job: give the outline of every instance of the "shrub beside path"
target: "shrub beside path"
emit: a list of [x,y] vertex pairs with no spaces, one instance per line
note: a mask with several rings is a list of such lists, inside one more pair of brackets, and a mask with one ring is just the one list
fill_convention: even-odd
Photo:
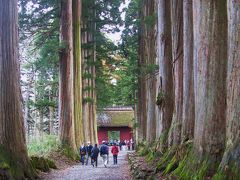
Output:
[[98,159],[98,167],[96,168],[89,164],[90,165],[81,165],[80,163],[64,170],[53,170],[48,174],[44,175],[41,179],[48,180],[82,180],[80,179],[89,180],[131,180],[132,178],[131,179],[128,163],[127,156],[127,152],[125,151],[120,151],[118,158],[118,165],[113,165],[113,158],[111,154],[109,158],[109,163],[107,168],[104,167],[101,156]]

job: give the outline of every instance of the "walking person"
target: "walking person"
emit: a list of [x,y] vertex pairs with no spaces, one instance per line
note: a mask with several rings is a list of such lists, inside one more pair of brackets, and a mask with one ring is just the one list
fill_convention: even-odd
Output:
[[111,150],[111,152],[113,155],[113,160],[115,166],[117,163],[117,159],[119,151],[118,146],[116,146],[115,142]]
[[98,163],[99,147],[98,149],[97,145],[96,143],[92,149],[91,155],[92,159],[91,163],[94,168],[94,164],[95,162],[95,167],[97,167]]
[[122,143],[123,142],[119,141],[120,152],[122,149]]
[[87,154],[86,161],[86,165],[88,165],[89,157],[91,161],[92,161],[92,160],[91,156],[93,147],[89,141],[86,148],[86,154],[87,152],[86,156]]
[[130,141],[127,141],[126,145],[127,144],[128,151],[130,151]]
[[131,137],[130,142],[130,149],[132,152],[133,148],[133,139]]
[[80,154],[81,160],[79,160],[83,163],[81,164],[84,165],[84,163],[86,152],[86,147],[83,143],[80,148]]
[[103,141],[101,146],[100,149],[100,156],[102,157],[103,161],[105,167],[107,167],[108,159],[109,149],[107,145],[106,146],[105,141]]

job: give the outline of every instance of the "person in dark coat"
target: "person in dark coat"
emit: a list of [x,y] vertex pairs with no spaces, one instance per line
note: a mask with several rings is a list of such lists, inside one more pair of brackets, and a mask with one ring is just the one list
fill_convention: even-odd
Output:
[[94,168],[94,164],[95,162],[95,167],[97,167],[98,162],[99,148],[98,149],[97,144],[95,144],[95,145],[92,149],[91,156],[92,160],[91,163]]
[[86,153],[87,149],[86,151],[86,147],[83,143],[82,146],[81,145],[79,152],[80,150],[80,155],[81,159],[79,160],[83,163],[81,164],[84,165],[84,162]]
[[111,150],[111,151],[113,155],[114,166],[115,165],[117,164],[117,159],[119,151],[119,150],[115,143],[114,144]]
[[87,154],[86,161],[86,165],[88,165],[88,161],[90,157],[91,161],[92,161],[91,157],[92,151],[92,149],[93,147],[90,142],[88,142],[88,144],[86,148],[86,154],[87,152],[86,156]]
[[104,166],[107,167],[108,160],[109,150],[108,146],[107,146],[105,141],[102,141],[102,144],[100,148],[100,155],[103,159]]
[[120,152],[122,149],[122,143],[123,142],[119,141]]

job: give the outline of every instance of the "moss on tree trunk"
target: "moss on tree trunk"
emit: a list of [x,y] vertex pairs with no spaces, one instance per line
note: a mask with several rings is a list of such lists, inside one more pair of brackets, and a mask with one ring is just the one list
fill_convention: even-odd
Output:
[[0,3],[0,72],[0,154],[1,174],[5,175],[11,179],[23,179],[26,177],[30,178],[34,178],[36,174],[30,163],[28,158],[26,146],[24,124],[23,117],[21,100],[20,81],[20,77],[18,55],[18,29],[17,25],[18,21],[18,17],[17,0],[1,0]]

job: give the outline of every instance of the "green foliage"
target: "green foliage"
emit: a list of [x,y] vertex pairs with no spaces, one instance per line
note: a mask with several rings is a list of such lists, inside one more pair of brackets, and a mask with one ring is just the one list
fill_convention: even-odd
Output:
[[152,75],[153,75],[158,71],[159,67],[158,65],[154,64],[149,64],[145,65],[141,65],[140,70],[139,68],[140,72],[139,76]]
[[157,105],[161,107],[163,106],[165,99],[165,94],[163,90],[161,90],[158,94],[156,102]]
[[154,160],[155,160],[160,157],[161,157],[162,154],[159,150],[160,141],[159,140],[155,140],[153,143],[149,144],[147,144],[148,150],[148,154],[146,156],[146,160],[149,164],[150,163]]
[[132,127],[133,129],[137,129],[139,127],[139,123],[134,117],[132,120]]
[[173,171],[173,174],[181,179],[186,180],[191,179],[198,180],[202,180],[206,178],[208,174],[209,170],[209,162],[208,158],[203,158],[205,159],[200,160],[193,151],[189,149],[185,155],[179,163],[178,167]]
[[169,174],[170,173],[177,168],[178,164],[176,157],[177,156],[173,156],[169,163],[167,164],[166,169],[162,172],[165,174]]
[[87,97],[83,98],[83,103],[87,103],[92,104],[94,103],[94,99],[90,97]]
[[83,74],[82,78],[85,79],[93,79],[93,75],[90,73],[85,73],[87,72],[83,73]]
[[79,160],[80,158],[79,154],[67,146],[64,146],[64,144],[61,148],[61,153],[67,157],[68,158],[72,160]]
[[47,158],[46,160],[48,164],[51,169],[57,169],[57,167],[55,163],[53,163],[55,162]]
[[157,18],[157,14],[153,14],[155,15],[150,15],[145,17],[144,22],[148,28],[153,28],[154,24],[155,25]]
[[[169,165],[167,164],[172,164],[170,163],[174,155],[175,151],[174,149],[171,149],[165,152],[157,163],[156,170],[158,171],[162,171]],[[168,168],[169,170],[169,167]]]
[[60,143],[57,136],[49,135],[45,135],[42,137],[34,139],[28,144],[27,143],[28,152],[30,156],[42,156],[47,157],[52,151],[56,151],[59,150],[60,144]]
[[53,169],[57,169],[57,168],[54,162],[51,160],[47,158],[35,156],[31,156],[30,159],[31,163],[35,169],[37,169],[43,172],[49,172],[51,168]]
[[[59,21],[59,6],[60,4],[58,0],[21,0],[19,3],[19,8],[20,44],[26,52],[22,54],[25,58],[21,65],[21,72],[25,72],[28,76],[24,85],[27,85],[22,89],[28,89],[29,99],[25,99],[26,106],[28,106],[28,120],[30,127],[35,121],[36,112],[39,112],[41,117],[45,118],[45,117],[49,118],[50,107],[54,107],[53,111],[56,112],[58,104],[58,89],[59,71],[58,67],[59,63],[59,53],[61,49],[65,47],[65,44],[59,42],[59,28],[60,30]],[[40,128],[46,132],[48,132],[50,128],[44,127],[41,123]],[[51,114],[56,117],[56,113]]]
[[150,163],[151,162],[158,156],[159,156],[159,152],[155,150],[157,149],[150,147],[148,150],[148,154],[146,156],[146,161]]
[[223,180],[227,179],[226,174],[222,171],[218,171],[212,178],[212,180]]
[[98,108],[103,108],[107,106],[111,106],[114,102],[114,85],[110,82],[112,81],[114,72],[118,62],[115,58],[117,54],[118,47],[110,39],[106,38],[105,34],[110,32],[112,33],[119,32],[119,24],[122,24],[121,13],[119,8],[122,3],[121,1],[108,1],[96,0],[98,1],[90,0],[83,0],[82,3],[83,9],[82,15],[82,19],[86,26],[82,30],[82,34],[86,32],[86,31],[90,33],[94,36],[93,40],[82,44],[83,50],[96,50],[96,62],[94,62],[92,55],[88,56],[87,54],[84,58],[85,60],[85,66],[84,70],[88,71],[87,70],[95,66],[96,72],[96,80],[91,73],[84,73],[83,78],[95,80],[96,86],[97,98],[97,104]]
[[52,101],[50,101],[47,99],[38,99],[40,100],[36,101],[35,105],[34,103],[35,107],[39,108],[38,109],[51,106],[53,107],[56,107],[56,102]]
[[6,162],[2,161],[0,163],[0,169],[5,170],[6,170],[10,169],[10,165]]
[[137,148],[137,154],[140,156],[144,156],[148,154],[149,150],[148,145],[147,147],[147,142],[145,141],[141,141],[143,142],[139,142]]
[[91,86],[87,86],[82,90],[84,91],[88,91],[89,92],[95,90],[95,88]]
[[59,9],[59,4],[58,0],[22,0],[20,1],[19,2],[19,15],[20,35],[21,39],[25,39],[29,37],[29,35],[39,34],[39,33],[46,38],[42,40],[48,39],[51,37],[52,33],[59,29],[59,16],[58,16],[60,8]]
[[[4,146],[0,145],[0,179],[22,179],[27,178],[32,179],[36,178],[36,173],[35,169],[30,165],[32,164],[21,164],[18,162],[21,162],[23,160],[18,158],[21,158],[14,155],[15,154],[10,154],[9,151],[6,150]],[[26,167],[27,166],[29,167]]]
[[55,164],[52,160],[48,159],[48,158],[36,156],[31,156],[30,159],[31,163],[34,168],[39,170],[43,172],[47,172],[51,170],[49,169],[57,169],[57,168]]
[[120,49],[121,60],[118,65],[119,69],[115,73],[118,78],[116,86],[114,88],[114,96],[113,100],[116,105],[134,106],[137,102],[136,97],[137,85],[139,74],[138,61],[137,63],[138,57],[138,52],[139,46],[138,42],[139,20],[138,14],[139,2],[138,0],[132,0],[124,11],[126,12],[125,17],[125,23],[124,21],[125,28],[122,33],[122,41],[119,45]]
[[218,180],[233,179],[240,179],[240,173],[238,165],[237,166],[236,162],[232,162],[234,163],[231,163],[227,165],[226,164],[224,168],[223,169],[220,165],[217,171],[212,178],[214,180]]

